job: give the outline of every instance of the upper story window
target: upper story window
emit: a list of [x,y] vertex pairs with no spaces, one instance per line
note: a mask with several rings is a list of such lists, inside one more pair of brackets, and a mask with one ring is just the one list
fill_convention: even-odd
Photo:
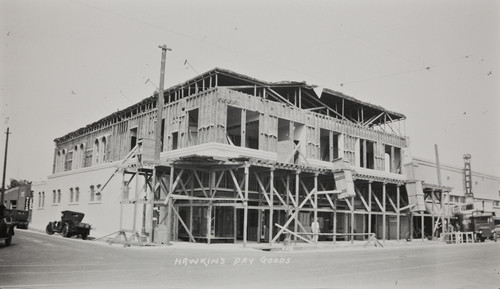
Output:
[[188,146],[193,146],[198,144],[198,139],[199,119],[199,109],[193,109],[195,110],[190,110],[188,113]]
[[103,163],[107,161],[107,141],[106,137],[102,137],[101,141],[100,148],[99,147],[101,158],[101,162],[103,162]]
[[95,165],[99,164],[100,158],[100,153],[99,146],[100,144],[99,139],[97,139],[94,141],[93,152],[93,164]]
[[401,166],[402,168],[401,158],[402,160],[401,152],[401,148],[388,145],[384,145],[385,167],[385,171],[388,172],[401,174],[402,173]]
[[373,169],[375,168],[375,142],[369,140],[363,139],[359,139],[359,149],[357,150],[358,154],[357,161],[357,165],[364,168]]
[[340,157],[340,147],[339,143],[340,137],[340,133],[324,129],[320,129],[320,160],[324,161],[328,161],[330,162]]
[[227,137],[230,144],[237,146],[255,149],[259,149],[259,137],[260,133],[259,128],[260,114],[254,111],[246,110],[236,107],[228,106],[227,108],[226,129]]
[[73,188],[70,188],[70,203],[73,203],[74,201],[74,193]]
[[68,171],[72,169],[73,155],[73,151],[69,151],[66,155],[65,159],[65,163],[64,170],[67,171]]

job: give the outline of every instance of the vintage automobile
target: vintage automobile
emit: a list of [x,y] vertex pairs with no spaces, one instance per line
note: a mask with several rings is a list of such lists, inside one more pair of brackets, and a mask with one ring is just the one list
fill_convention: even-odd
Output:
[[89,234],[90,234],[91,226],[90,224],[84,223],[81,222],[85,216],[84,213],[65,210],[67,211],[62,211],[61,221],[57,221],[51,222],[46,226],[46,233],[50,235],[57,233],[61,233],[62,236],[68,238],[72,236],[80,235],[82,239],[86,240]]
[[10,216],[12,219],[13,223],[17,228],[22,229],[28,229],[29,221],[28,222],[29,216],[29,211],[25,210],[18,210],[12,209],[10,210],[6,210],[6,215]]
[[12,221],[11,217],[7,216],[0,219],[0,241],[4,241],[5,242],[5,246],[9,246],[10,245],[12,241],[12,237],[14,234],[14,225]]

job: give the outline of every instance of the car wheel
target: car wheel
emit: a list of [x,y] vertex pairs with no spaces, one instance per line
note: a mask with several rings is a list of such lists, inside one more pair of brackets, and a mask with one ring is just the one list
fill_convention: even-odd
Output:
[[5,239],[5,246],[10,246],[12,241],[12,237],[8,237],[10,238]]
[[54,233],[54,231],[52,229],[52,224],[50,223],[46,226],[46,230],[45,230],[48,235],[53,235]]
[[69,225],[68,224],[64,224],[62,231],[62,236],[68,238],[70,237],[69,229]]
[[88,236],[88,232],[83,233],[81,234],[81,238],[84,240],[86,240]]

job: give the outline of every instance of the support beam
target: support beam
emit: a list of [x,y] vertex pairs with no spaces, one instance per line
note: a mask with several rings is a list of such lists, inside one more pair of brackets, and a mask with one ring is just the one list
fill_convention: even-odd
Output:
[[386,238],[387,227],[386,220],[386,184],[384,181],[383,186],[383,222],[383,242],[385,242]]
[[244,200],[243,205],[244,203],[244,218],[243,227],[244,225],[243,232],[243,246],[246,247],[247,245],[248,222],[248,198],[249,178],[249,166],[248,162],[245,162],[244,175],[245,179],[244,186],[244,191],[245,195],[244,196]]
[[273,240],[273,225],[274,201],[274,193],[273,195],[274,187],[274,169],[270,169],[270,182],[269,180],[270,188],[270,200],[269,219],[269,233],[268,238],[269,240],[269,244],[272,248],[273,243],[272,238]]
[[397,211],[396,209],[397,217],[397,228],[396,226],[397,233],[396,231],[397,241],[401,240],[400,239],[400,221],[401,217],[400,208],[400,185],[397,185],[396,190],[396,205]]
[[368,213],[368,233],[372,233],[371,223],[372,219],[372,184],[371,180],[368,184],[368,202],[369,206]]

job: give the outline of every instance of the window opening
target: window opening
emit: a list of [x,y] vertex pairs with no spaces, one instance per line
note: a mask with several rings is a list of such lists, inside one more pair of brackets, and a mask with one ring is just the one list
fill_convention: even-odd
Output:
[[188,113],[189,122],[188,127],[188,140],[189,146],[197,145],[198,143],[198,139],[199,119],[199,109],[193,109],[195,110],[190,110]]

